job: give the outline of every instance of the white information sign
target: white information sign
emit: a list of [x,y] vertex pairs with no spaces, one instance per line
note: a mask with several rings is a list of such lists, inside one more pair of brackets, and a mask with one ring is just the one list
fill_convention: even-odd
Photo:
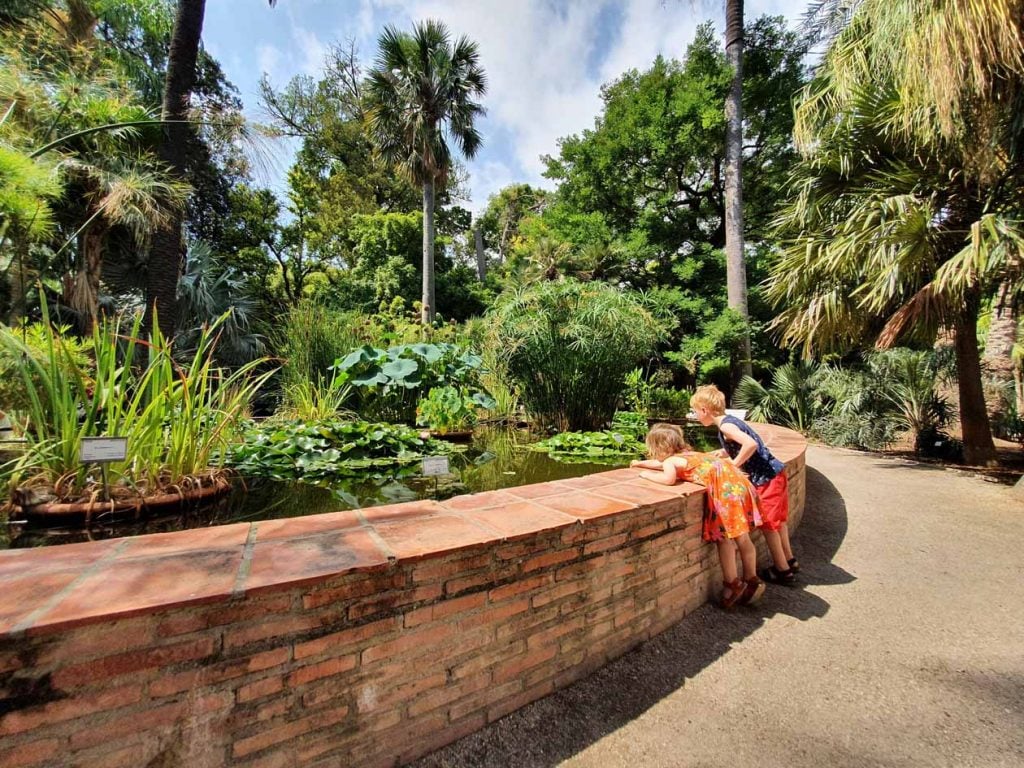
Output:
[[448,457],[444,456],[424,458],[422,462],[422,476],[437,476],[450,474]]
[[127,437],[87,437],[82,439],[80,447],[80,461],[84,463],[98,463],[122,461],[126,459]]

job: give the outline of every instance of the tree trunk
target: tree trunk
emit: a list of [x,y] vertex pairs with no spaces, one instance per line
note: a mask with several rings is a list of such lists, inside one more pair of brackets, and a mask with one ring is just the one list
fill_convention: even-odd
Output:
[[973,465],[987,465],[995,462],[996,455],[985,404],[977,337],[977,298],[969,298],[954,325],[960,415],[965,461]]
[[[742,186],[742,115],[743,0],[726,0],[726,57],[732,72],[732,81],[725,105],[726,121],[725,177],[724,184],[728,306],[741,314],[744,318],[748,318],[746,276],[743,245]],[[745,332],[742,344],[742,358],[741,365],[743,374],[750,375],[751,371],[749,332]]]
[[486,274],[486,259],[483,244],[482,234],[478,226],[473,229],[476,256],[478,273],[478,278],[481,283],[485,282]]
[[990,325],[986,340],[983,362],[983,371],[987,380],[986,397],[990,417],[994,417],[1003,413],[1007,402],[1009,385],[1015,378],[1015,365],[1013,361],[1013,349],[1016,342],[1018,318],[1016,310],[1009,296],[1011,285],[1005,281],[1000,285],[996,302],[993,307]]
[[434,295],[434,216],[435,194],[434,180],[431,179],[423,183],[423,262],[422,301],[421,317],[423,324],[428,324],[433,322],[435,314]]
[[[149,254],[146,296],[146,328],[152,328],[153,311],[156,310],[161,333],[168,339],[173,337],[177,321],[177,286],[184,264],[183,212],[175,212],[169,224],[153,232]],[[187,119],[190,93],[196,78],[196,67],[205,9],[205,0],[178,0],[176,17],[169,51],[161,118],[165,120],[182,121]],[[192,127],[184,123],[177,122],[163,127],[163,136],[159,150],[159,158],[170,167],[172,175],[183,179],[185,175],[187,136]]]
[[99,308],[98,301],[104,238],[104,233],[102,227],[90,226],[82,234],[79,240],[79,264],[77,272],[64,283],[65,301],[79,315],[79,328],[83,334],[90,334],[97,320]]

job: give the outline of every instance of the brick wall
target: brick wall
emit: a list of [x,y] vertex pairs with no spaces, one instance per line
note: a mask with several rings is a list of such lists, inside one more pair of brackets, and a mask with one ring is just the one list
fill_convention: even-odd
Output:
[[[49,623],[19,619],[0,639],[0,766],[190,766],[368,766],[401,764],[437,748],[583,676],[672,625],[705,602],[720,580],[714,549],[700,542],[702,494],[692,488],[600,516],[539,525],[537,530],[410,556],[392,554],[385,526],[377,526],[387,558],[356,569],[282,585],[268,582],[221,597],[181,598],[107,618],[97,611],[71,616],[71,607],[82,610],[83,597]],[[788,459],[794,525],[803,512],[804,472],[802,441]],[[62,588],[54,570],[33,593],[43,606],[59,603]],[[609,473],[604,498],[639,493],[620,470]],[[254,540],[250,530],[241,557]],[[175,563],[190,553],[174,552]]]

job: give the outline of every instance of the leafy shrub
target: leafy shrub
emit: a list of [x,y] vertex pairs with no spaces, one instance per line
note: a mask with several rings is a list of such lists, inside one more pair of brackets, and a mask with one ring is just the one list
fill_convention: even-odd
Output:
[[450,432],[470,429],[476,424],[478,403],[463,389],[450,386],[431,388],[427,397],[420,401],[417,410],[417,424],[428,426],[431,430],[444,434]]
[[620,432],[641,439],[645,436],[648,430],[648,415],[632,411],[617,411],[614,416],[611,423],[610,428],[613,432]]
[[655,418],[674,419],[684,418],[690,410],[689,401],[691,396],[690,392],[667,387],[653,387],[650,393],[650,416]]
[[286,384],[283,392],[285,405],[277,414],[288,419],[295,419],[305,421],[319,421],[340,415],[352,394],[353,388],[349,381],[349,375],[345,372],[335,370],[329,380],[318,379],[305,379]]
[[418,430],[400,425],[329,419],[320,421],[263,422],[246,429],[244,441],[232,447],[228,459],[230,464],[245,476],[279,479],[293,478],[315,480],[364,474],[373,470],[391,468],[426,455],[451,452],[451,446],[443,441],[422,438]]
[[498,301],[488,318],[492,321],[487,345],[501,358],[528,412],[539,424],[565,429],[593,429],[608,423],[617,407],[627,373],[651,354],[665,330],[635,295],[602,283],[581,283],[574,280],[547,281],[509,293]]
[[335,369],[348,375],[357,395],[359,412],[369,418],[412,424],[415,419],[417,406],[424,394],[436,387],[454,386],[467,392],[477,405],[487,408],[493,407],[494,402],[481,387],[480,376],[483,368],[481,357],[451,344],[420,344],[397,345],[386,350],[362,346],[336,362]]
[[529,446],[533,450],[545,452],[554,458],[593,461],[609,460],[617,463],[640,456],[644,453],[645,445],[630,434],[611,430],[598,432],[564,432]]
[[145,495],[170,486],[185,487],[223,463],[223,453],[235,437],[248,402],[270,374],[252,375],[261,360],[253,361],[230,374],[212,365],[219,321],[199,334],[192,359],[177,363],[170,343],[163,338],[156,322],[148,344],[140,339],[141,316],[125,331],[119,320],[95,325],[91,341],[92,358],[81,364],[81,345],[66,338],[46,322],[47,310],[44,300],[43,354],[40,360],[11,329],[0,329],[0,345],[5,355],[26,360],[20,374],[30,402],[26,449],[13,471],[11,482],[14,487],[24,480],[53,487],[61,500],[75,500],[95,490],[94,467],[78,461],[82,437],[119,436],[127,437],[127,460],[107,465],[115,491],[123,495]]
[[651,409],[651,397],[654,385],[647,381],[642,368],[635,368],[625,375],[623,399],[629,411],[644,415],[649,414]]
[[805,433],[809,432],[820,410],[820,402],[816,390],[816,382],[820,367],[814,363],[801,362],[779,366],[774,373],[771,386],[767,388],[751,377],[745,376],[740,382],[733,396],[733,407],[747,409],[750,419],[783,425]]
[[[80,339],[70,334],[70,327],[52,327],[44,323],[33,323],[4,331],[22,344],[0,344],[0,410],[26,413],[31,407],[30,390],[40,390],[42,384],[38,366],[50,363],[50,343],[53,335],[60,339],[60,354],[55,362],[59,365],[66,365],[65,375],[70,375],[73,370],[84,370],[88,368],[93,344],[93,338]],[[33,380],[32,388],[26,387],[22,372],[27,372]],[[28,365],[29,360],[34,361],[37,365]]]

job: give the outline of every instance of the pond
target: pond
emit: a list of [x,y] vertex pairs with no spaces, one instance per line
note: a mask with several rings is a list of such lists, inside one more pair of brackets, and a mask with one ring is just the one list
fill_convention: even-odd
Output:
[[[89,526],[43,527],[14,520],[0,527],[0,549],[43,546],[272,519],[312,515],[356,508],[434,498],[442,500],[457,495],[513,487],[586,475],[628,465],[628,459],[600,463],[558,460],[528,447],[540,437],[527,431],[499,428],[483,428],[476,430],[472,442],[450,457],[451,474],[437,478],[421,476],[419,460],[392,471],[355,478],[335,479],[321,486],[293,481],[249,480],[237,483],[233,492],[215,502],[139,520],[106,521],[97,514]],[[718,448],[713,431],[692,426],[686,428],[688,438],[700,451]]]

